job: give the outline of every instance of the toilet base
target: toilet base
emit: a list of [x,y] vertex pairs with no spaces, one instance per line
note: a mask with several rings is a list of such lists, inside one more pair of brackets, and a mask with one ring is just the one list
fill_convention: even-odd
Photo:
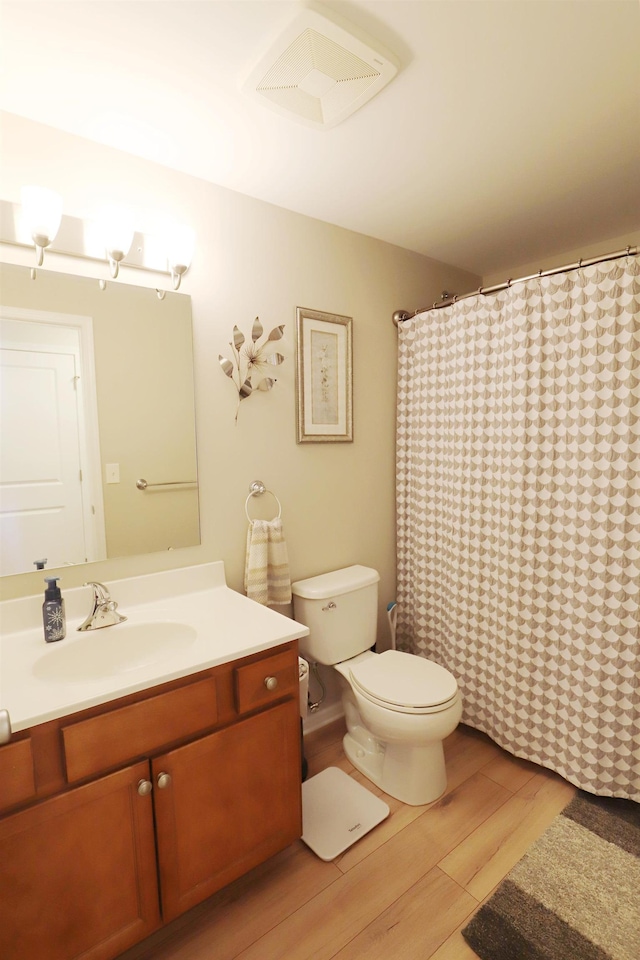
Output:
[[445,792],[447,783],[443,746],[441,741],[420,745],[407,745],[396,743],[383,743],[370,736],[357,736],[358,731],[364,731],[361,726],[353,732],[347,732],[343,739],[343,747],[346,755],[355,768],[389,795],[407,804],[419,806],[435,801]]

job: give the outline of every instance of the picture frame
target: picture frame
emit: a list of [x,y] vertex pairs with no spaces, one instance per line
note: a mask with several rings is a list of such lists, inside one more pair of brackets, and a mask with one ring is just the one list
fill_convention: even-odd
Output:
[[299,307],[296,312],[297,352],[296,375],[297,443],[322,442],[353,442],[352,378],[352,318]]

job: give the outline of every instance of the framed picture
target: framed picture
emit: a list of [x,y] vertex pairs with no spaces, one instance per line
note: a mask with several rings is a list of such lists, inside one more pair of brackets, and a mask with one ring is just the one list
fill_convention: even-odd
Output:
[[297,312],[297,358],[296,381],[297,411],[297,442],[351,442],[353,438],[352,393],[352,318],[330,314],[298,307]]

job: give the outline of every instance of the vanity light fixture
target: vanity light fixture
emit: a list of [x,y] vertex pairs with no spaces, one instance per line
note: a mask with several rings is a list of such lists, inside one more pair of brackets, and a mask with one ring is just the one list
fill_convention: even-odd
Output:
[[[112,279],[118,277],[120,264],[158,274],[170,274],[173,290],[178,290],[183,276],[190,267],[195,249],[195,232],[191,227],[173,222],[156,223],[156,228],[144,233],[135,230],[133,215],[128,208],[115,204],[103,209],[96,219],[86,220],[62,214],[62,197],[48,189],[36,186],[22,187],[20,204],[0,199],[0,243],[30,248],[34,243],[37,251],[37,266],[42,266],[44,249],[51,246],[50,252],[96,262],[108,262]],[[99,279],[100,289],[106,289],[107,279]],[[159,299],[164,299],[164,291],[158,290]],[[36,269],[32,266],[31,275],[35,279]]]
[[110,206],[102,209],[98,222],[98,228],[102,236],[112,278],[117,278],[120,264],[128,254],[133,240],[134,232],[133,219],[130,212],[127,208],[119,206]]
[[167,261],[173,284],[173,289],[178,291],[183,274],[187,272],[193,257],[195,246],[195,233],[191,227],[179,224],[173,224],[167,231],[166,239],[167,245]]
[[22,212],[28,232],[35,245],[37,254],[37,266],[41,266],[43,262],[44,249],[51,244],[58,232],[60,226],[62,214],[62,197],[54,191],[38,186],[26,186],[21,189]]

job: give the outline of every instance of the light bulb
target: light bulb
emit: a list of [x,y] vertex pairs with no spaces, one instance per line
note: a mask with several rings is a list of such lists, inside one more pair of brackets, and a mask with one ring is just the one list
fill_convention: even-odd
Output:
[[175,290],[179,289],[181,278],[187,272],[192,260],[195,248],[195,231],[187,225],[173,224],[168,228],[166,237],[167,247],[167,259]]
[[115,278],[118,274],[119,264],[126,256],[130,250],[134,234],[133,220],[130,210],[124,206],[112,205],[101,209],[98,219],[98,228],[103,239],[104,247],[109,261],[111,276]]
[[42,265],[44,249],[51,244],[58,232],[60,226],[62,214],[62,197],[53,191],[39,186],[26,186],[21,189],[22,210],[24,219],[31,237],[36,246],[38,254],[38,266]]

